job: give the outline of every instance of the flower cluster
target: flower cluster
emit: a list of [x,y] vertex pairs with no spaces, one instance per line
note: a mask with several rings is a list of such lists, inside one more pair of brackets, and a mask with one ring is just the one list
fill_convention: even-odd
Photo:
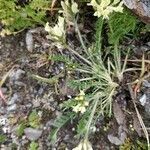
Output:
[[110,0],[101,0],[99,4],[96,0],[92,0],[91,3],[87,4],[94,7],[95,11],[94,16],[100,17],[103,16],[103,19],[109,19],[109,15],[113,12],[123,12],[123,1],[120,2],[120,0],[113,0],[113,2]]
[[67,22],[73,22],[76,14],[79,12],[78,8],[78,4],[72,0],[70,4],[68,0],[64,0],[66,1],[61,1],[61,5],[63,10],[60,10],[59,13],[62,13]]
[[[0,36],[5,37],[7,35],[11,35],[12,33],[9,29],[5,28],[7,29],[2,29],[0,32]],[[2,25],[4,26],[8,26],[13,22],[13,18],[8,19],[10,20],[7,19],[6,21],[6,19],[1,21]]]
[[46,30],[49,34],[47,37],[47,38],[55,41],[57,43],[55,43],[57,47],[61,47],[61,44],[65,42],[65,31],[66,33],[65,28],[65,20],[64,18],[59,16],[58,19],[58,23],[53,27],[49,26],[49,25],[48,21],[45,26],[45,32]]
[[79,94],[75,99],[76,103],[77,102],[75,106],[73,106],[73,111],[77,113],[77,112],[81,112],[83,114],[86,110],[86,108],[89,104],[89,102],[85,100],[85,93],[82,91],[81,90]]
[[6,29],[2,29],[1,33],[0,31],[0,36],[5,37],[7,35],[13,34],[12,33],[10,30]]
[[73,148],[73,150],[93,150],[93,149],[90,142],[86,139],[84,140],[82,140],[77,147]]
[[65,37],[66,31],[66,24],[64,23],[72,22],[74,21],[76,13],[78,13],[79,12],[77,3],[76,3],[72,0],[70,4],[68,0],[64,0],[66,1],[61,1],[61,5],[63,10],[62,10],[58,12],[63,14],[63,17],[59,16],[58,19],[58,23],[53,27],[49,26],[49,25],[48,21],[45,26],[45,30],[50,34],[46,37],[49,39],[53,40],[55,42],[55,46],[57,46],[59,48],[63,48],[64,43],[65,45],[66,39],[66,35]]

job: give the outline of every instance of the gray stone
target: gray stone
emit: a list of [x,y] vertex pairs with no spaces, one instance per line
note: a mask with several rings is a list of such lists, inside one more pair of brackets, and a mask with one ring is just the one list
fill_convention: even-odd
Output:
[[20,97],[16,94],[18,93],[14,93],[12,97],[8,103],[8,105],[11,105],[17,102],[19,98]]
[[20,69],[16,70],[13,70],[9,76],[10,78],[10,82],[12,82],[12,83],[20,79],[23,74],[25,74],[25,71],[24,71]]
[[150,88],[150,82],[149,82],[146,80],[143,81],[143,86],[149,88]]
[[29,52],[32,52],[33,50],[33,48],[34,42],[32,33],[29,31],[26,33],[26,47]]
[[30,128],[26,128],[25,130],[24,128],[24,132],[27,138],[32,141],[36,140],[42,135],[42,131],[37,129]]
[[144,106],[146,102],[147,97],[146,94],[143,94],[140,98],[139,100],[142,106]]
[[39,107],[40,107],[41,104],[40,103],[39,99],[34,99],[32,102],[34,108]]
[[14,105],[11,105],[7,107],[7,111],[10,112],[15,111],[17,108],[17,104],[12,104]]

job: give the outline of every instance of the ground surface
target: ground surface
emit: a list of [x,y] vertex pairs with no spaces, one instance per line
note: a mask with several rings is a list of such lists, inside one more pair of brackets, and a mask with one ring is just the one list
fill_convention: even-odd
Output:
[[[47,78],[60,74],[65,69],[63,62],[56,63],[47,59],[51,55],[56,51],[51,45],[50,41],[46,41],[45,34],[37,33],[33,34],[34,43],[31,43],[31,47],[33,46],[32,52],[27,50],[25,39],[27,31],[25,31],[17,35],[0,38],[0,78],[3,79],[5,75],[7,77],[2,86],[1,91],[5,97],[4,100],[1,95],[0,102],[0,135],[5,135],[5,139],[1,145],[1,150],[17,149],[23,150],[29,149],[30,142],[34,140],[38,142],[40,150],[50,150],[54,149],[61,150],[65,150],[66,146],[70,150],[77,145],[79,141],[75,139],[74,134],[75,124],[69,124],[62,129],[59,134],[57,143],[52,147],[48,137],[51,130],[54,119],[62,113],[59,106],[60,103],[65,100],[71,95],[72,96],[77,93],[71,89],[64,90],[65,79],[63,77],[59,78],[59,86],[54,83],[45,83],[35,79],[32,75],[38,75]],[[114,117],[110,119],[106,118],[99,118],[96,128],[90,140],[93,145],[93,150],[103,150],[118,149],[117,142],[122,141],[126,133],[127,133],[131,140],[135,140],[140,139],[139,136],[143,137],[139,124],[137,116],[132,105],[130,93],[127,86],[121,85],[117,96],[114,99],[118,102],[113,104],[114,110]],[[143,111],[142,116],[145,121],[147,127],[150,127],[150,78],[146,78],[142,83],[138,97],[138,101],[140,108]],[[141,57],[140,51],[144,51],[149,55],[150,47],[150,39],[147,38],[142,41],[132,41],[134,46],[134,56]],[[37,128],[32,128],[36,125],[32,125],[33,120],[29,122],[29,116],[34,110],[38,116],[39,120]],[[16,132],[18,127],[21,123],[26,124],[23,134],[17,134]],[[142,98],[147,101],[142,106],[139,100]],[[125,107],[129,112],[122,113],[121,107]],[[132,77],[133,75],[126,74],[128,79]],[[122,125],[121,118],[124,118],[124,122]],[[67,51],[62,53],[68,55]],[[118,135],[120,131],[123,135]],[[61,53],[61,51],[57,51],[57,53]],[[134,131],[131,129],[134,128]]]

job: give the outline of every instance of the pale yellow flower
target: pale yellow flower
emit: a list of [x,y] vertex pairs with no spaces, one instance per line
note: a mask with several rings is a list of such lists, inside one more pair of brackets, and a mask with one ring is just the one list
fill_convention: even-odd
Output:
[[79,112],[83,114],[85,111],[86,113],[86,107],[89,106],[89,102],[87,100],[86,102],[85,95],[84,91],[81,90],[78,96],[76,97],[75,98],[76,102],[77,100],[77,104],[76,105],[72,107],[74,112],[78,113]]
[[[119,3],[121,1],[119,0],[114,0],[112,4],[115,5]],[[123,2],[122,0],[121,2]]]
[[3,20],[0,22],[4,25],[9,25],[11,23],[7,20]]
[[84,140],[82,140],[77,147],[76,147],[71,150],[93,150],[91,143],[86,139]]
[[64,37],[65,39],[65,22],[64,18],[59,16],[58,19],[58,23],[53,27],[49,26],[49,23],[46,23],[45,28],[45,29],[49,34],[47,37],[52,40],[57,40],[58,41],[63,38],[65,41]]
[[47,22],[45,26],[45,31],[50,32],[51,31],[51,27],[49,26],[49,22]]
[[79,94],[80,96],[84,96],[85,95],[84,91],[81,90]]
[[85,106],[80,106],[79,109],[79,113],[80,111],[82,115],[84,112],[85,114],[86,110]]
[[87,101],[85,101],[84,104],[84,106],[89,106],[89,102]]
[[84,100],[84,96],[83,95],[79,95],[78,97],[78,101],[79,100],[83,101]]
[[79,104],[75,106],[73,106],[73,111],[77,113],[79,112],[80,104]]
[[82,146],[83,148],[82,143],[78,143],[80,144],[76,147],[71,150],[82,150]]
[[60,10],[59,13],[62,13],[67,22],[72,22],[74,19],[75,15],[79,12],[78,5],[77,3],[72,0],[70,4],[68,0],[64,0],[66,1],[61,1],[61,5],[63,10]]
[[11,18],[7,19],[2,19],[1,22],[2,24],[7,26],[13,24],[14,20],[14,18]]
[[75,96],[75,100],[79,100],[79,99],[78,95],[76,98]]
[[13,34],[12,33],[10,30],[6,29],[2,29],[1,33],[0,31],[0,36],[5,37],[7,35]]
[[89,102],[87,101],[82,101],[84,102],[80,101],[79,102],[77,105],[72,107],[74,112],[78,113],[78,112],[82,113],[82,114],[86,112],[86,107],[89,106]]
[[123,10],[123,1],[121,1],[118,6],[114,7],[113,6],[113,11],[117,12],[121,12],[122,14]]
[[73,111],[77,113],[79,112],[83,114],[86,110],[85,106],[83,106],[80,104],[77,105],[73,107]]
[[74,14],[77,14],[79,11],[78,6],[76,2],[72,1],[71,9]]
[[76,100],[82,100],[80,101],[84,100],[85,96],[85,95],[84,91],[81,90],[79,94],[75,99]]
[[92,0],[91,3],[87,4],[94,7],[92,8],[96,9],[95,10],[94,16],[100,17],[103,16],[103,19],[109,19],[109,15],[113,12],[122,12],[123,10],[123,4],[122,0],[120,3],[120,0],[114,0],[112,3],[111,0],[101,0],[100,3],[96,3],[98,2],[96,0]]

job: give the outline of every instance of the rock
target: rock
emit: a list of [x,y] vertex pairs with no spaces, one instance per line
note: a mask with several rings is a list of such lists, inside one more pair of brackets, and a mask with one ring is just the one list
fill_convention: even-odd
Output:
[[29,103],[25,105],[27,109],[28,108],[31,108],[33,106],[31,105],[33,104]]
[[39,99],[34,99],[32,102],[34,108],[39,107],[40,107],[41,104],[40,103]]
[[[0,110],[0,114],[5,114],[6,112],[6,111],[5,107],[0,106],[1,107]],[[1,104],[0,103],[0,105],[1,105]]]
[[149,88],[150,88],[150,82],[149,82],[146,80],[143,81],[143,86]]
[[11,131],[10,127],[8,126],[9,127],[3,126],[5,127],[2,127],[3,132],[6,134],[6,133],[10,133]]
[[108,135],[108,140],[113,144],[118,145],[122,145],[124,142],[127,136],[125,132],[122,132],[120,136],[121,137],[117,137],[111,134]]
[[3,87],[1,87],[1,89],[2,93],[6,93],[8,89]]
[[18,101],[19,97],[17,94],[18,93],[14,93],[12,97],[8,103],[8,105],[12,105]]
[[10,82],[13,83],[21,78],[22,75],[25,74],[25,73],[26,72],[21,69],[16,69],[18,70],[13,70],[9,76],[10,78]]
[[29,31],[26,33],[26,47],[29,52],[32,52],[33,50],[33,48],[34,42],[32,33]]
[[108,134],[107,138],[108,138],[109,141],[113,144],[118,145],[122,145],[127,137],[127,135],[125,131],[125,127],[121,125],[120,125],[118,129],[118,135],[116,136],[112,134]]
[[144,107],[145,108],[145,112],[146,118],[149,118],[150,120],[150,100],[148,101],[147,101]]
[[24,128],[24,132],[27,138],[32,141],[36,140],[42,135],[42,131],[37,129],[30,128],[26,128],[25,130]]
[[2,150],[11,150],[11,148],[7,146],[2,144],[0,148]]
[[42,95],[44,91],[43,87],[40,87],[38,91],[38,95]]
[[123,3],[140,18],[140,20],[144,22],[145,23],[149,24],[150,22],[150,10],[149,12],[150,8],[150,1],[148,0],[123,0]]
[[125,120],[125,116],[120,106],[117,102],[114,101],[113,106],[113,110],[114,116],[118,124],[120,125],[125,124],[123,123],[127,120]]
[[1,115],[0,120],[0,124],[1,126],[6,125],[8,125],[9,121],[6,117],[3,116],[3,118]]
[[133,125],[134,129],[138,134],[140,138],[142,135],[141,125],[138,118],[136,114],[134,114],[133,117]]
[[61,62],[61,63],[58,64],[58,66],[60,70],[64,70],[65,68],[65,64]]
[[17,108],[17,104],[12,104],[14,105],[11,105],[7,107],[7,111],[10,112],[15,111]]
[[150,46],[150,42],[147,42],[147,45]]
[[139,100],[142,106],[144,106],[146,104],[146,100],[147,98],[146,94],[143,94],[140,98]]

